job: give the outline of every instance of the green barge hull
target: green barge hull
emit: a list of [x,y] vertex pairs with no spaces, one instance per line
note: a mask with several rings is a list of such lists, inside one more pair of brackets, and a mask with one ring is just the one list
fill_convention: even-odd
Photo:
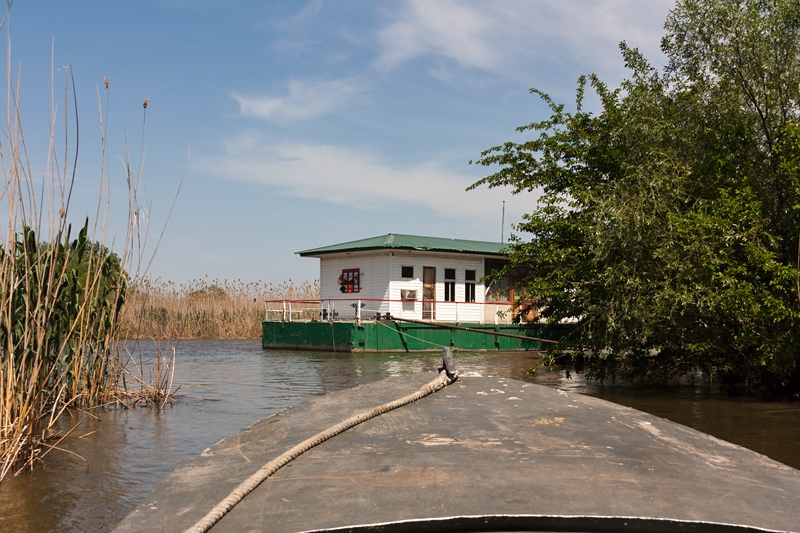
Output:
[[451,326],[464,327],[479,331],[468,331],[461,329],[452,329],[432,324],[422,324],[393,320],[389,321],[348,321],[340,322],[316,321],[308,322],[264,321],[262,325],[262,348],[268,349],[304,350],[353,353],[386,352],[409,352],[440,351],[443,346],[456,347],[461,350],[482,351],[537,351],[547,349],[546,343],[534,339],[529,340],[502,336],[496,333],[557,340],[568,326],[553,331],[551,325],[547,334],[542,325],[447,324]]

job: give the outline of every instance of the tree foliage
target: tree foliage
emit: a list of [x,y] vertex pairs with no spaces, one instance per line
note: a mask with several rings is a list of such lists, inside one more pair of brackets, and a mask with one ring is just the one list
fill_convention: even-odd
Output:
[[[538,205],[516,228],[520,234],[512,243],[510,268],[525,267],[531,273],[517,288],[547,304],[542,314],[550,321],[577,320],[576,327],[560,346],[588,364],[589,376],[664,379],[701,369],[734,385],[800,391],[800,282],[798,276],[800,217],[800,3],[795,0],[680,0],[666,19],[662,49],[669,63],[661,74],[635,49],[620,45],[629,76],[614,90],[593,75],[579,79],[576,110],[572,112],[535,89],[552,110],[549,119],[517,128],[530,139],[486,149],[476,163],[500,169],[471,186],[511,186],[514,192],[542,190]],[[598,94],[602,107],[596,115],[581,109],[587,85]]]

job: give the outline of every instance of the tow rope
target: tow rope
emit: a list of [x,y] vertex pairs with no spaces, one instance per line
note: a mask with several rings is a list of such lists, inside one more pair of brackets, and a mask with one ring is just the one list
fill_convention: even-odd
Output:
[[558,340],[549,339],[505,333],[497,331],[473,328],[438,322],[420,320],[405,318],[388,318],[396,323],[405,322],[432,326],[444,329],[458,330],[501,337],[544,343],[557,344]]
[[184,532],[186,533],[205,533],[240,501],[264,481],[282,467],[308,450],[351,428],[375,417],[423,398],[458,380],[458,372],[455,367],[450,348],[446,347],[443,350],[443,367],[439,370],[439,374],[436,378],[413,393],[393,401],[362,412],[307,439],[266,464],[238,486],[200,520]]

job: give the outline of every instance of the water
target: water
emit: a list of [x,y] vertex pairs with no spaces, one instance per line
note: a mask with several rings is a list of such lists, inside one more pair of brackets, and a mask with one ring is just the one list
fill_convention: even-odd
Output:
[[[74,430],[56,449],[47,455],[43,467],[0,483],[0,532],[82,531],[109,531],[136,505],[144,500],[154,485],[185,460],[202,452],[206,447],[264,418],[311,397],[400,374],[433,371],[441,364],[438,355],[380,354],[354,355],[262,351],[259,341],[183,341],[177,345],[178,360],[175,381],[180,387],[180,402],[159,412],[151,408],[105,410],[74,414],[62,420],[60,430]],[[766,401],[750,398],[730,398],[711,387],[689,386],[656,389],[627,386],[593,387],[578,377],[568,381],[563,375],[540,369],[532,380],[526,373],[537,361],[532,353],[485,354],[456,354],[456,362],[460,371],[531,381],[573,392],[588,394],[653,413],[763,453],[796,468],[800,468],[800,402]],[[143,345],[143,351],[153,351],[153,347]]]

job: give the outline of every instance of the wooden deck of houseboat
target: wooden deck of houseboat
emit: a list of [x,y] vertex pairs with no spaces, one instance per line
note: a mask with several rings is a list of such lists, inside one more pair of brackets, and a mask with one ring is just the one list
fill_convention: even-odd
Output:
[[[211,531],[260,531],[289,532],[343,528],[356,531],[612,531],[800,531],[800,472],[756,453],[671,422],[609,402],[508,379],[468,376],[429,396],[357,426],[309,450],[267,479],[216,524]],[[239,434],[219,442],[172,473],[115,529],[118,533],[137,531],[182,531],[191,526],[243,480],[289,448],[349,416],[413,392],[436,376],[425,374],[398,377],[319,397],[257,423]]]

